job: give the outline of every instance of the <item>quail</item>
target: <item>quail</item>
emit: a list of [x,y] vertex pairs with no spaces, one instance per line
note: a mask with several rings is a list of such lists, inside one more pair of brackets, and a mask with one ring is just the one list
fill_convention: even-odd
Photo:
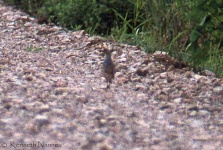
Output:
[[104,49],[105,56],[106,54],[105,59],[103,63],[103,73],[106,80],[108,84],[107,86],[108,88],[111,82],[112,84],[112,79],[114,78],[115,68],[114,70],[115,66],[112,60],[111,55],[112,51],[106,49],[105,51]]

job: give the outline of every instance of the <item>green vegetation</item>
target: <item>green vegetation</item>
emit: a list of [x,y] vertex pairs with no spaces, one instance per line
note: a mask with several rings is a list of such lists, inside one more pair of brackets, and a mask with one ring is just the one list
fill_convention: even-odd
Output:
[[25,50],[25,51],[30,52],[38,52],[42,50],[42,48],[38,48],[34,47],[32,44],[28,46]]
[[13,4],[40,19],[47,17],[52,22],[72,30],[84,29],[91,34],[99,34],[117,40],[121,42],[125,42],[143,47],[145,51],[150,52],[158,50],[169,52],[170,55],[182,61],[186,62],[196,70],[199,69],[208,69],[214,71],[218,76],[223,76],[223,40],[223,0],[109,0],[62,0],[7,0],[8,3]]

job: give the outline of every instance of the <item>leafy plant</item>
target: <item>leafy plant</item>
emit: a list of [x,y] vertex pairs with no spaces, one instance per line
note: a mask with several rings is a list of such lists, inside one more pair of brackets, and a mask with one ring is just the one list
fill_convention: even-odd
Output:
[[192,14],[191,12],[193,18],[195,12],[200,12],[198,13],[197,13],[196,17],[200,18],[201,22],[196,24],[194,28],[191,30],[190,37],[190,42],[185,50],[191,55],[190,59],[190,63],[194,66],[196,67],[209,68],[219,74],[219,69],[223,67],[222,65],[223,49],[222,45],[223,45],[222,39],[223,37],[223,32],[222,34],[223,27],[222,22],[223,24],[223,2],[221,1],[210,0],[206,1],[198,0],[198,5],[194,8]]

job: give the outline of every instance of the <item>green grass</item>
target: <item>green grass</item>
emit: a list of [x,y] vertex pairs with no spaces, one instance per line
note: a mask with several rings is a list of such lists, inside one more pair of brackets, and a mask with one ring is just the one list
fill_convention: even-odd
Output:
[[[202,69],[207,69],[215,72],[217,76],[222,77],[223,75],[223,63],[222,59],[223,55],[222,40],[223,35],[220,29],[222,29],[223,13],[223,5],[220,6],[216,5],[215,1],[211,0],[207,2],[200,0],[195,1],[189,0],[185,1],[177,0],[171,3],[167,3],[164,1],[159,0],[159,1],[152,0],[150,1],[146,1],[141,5],[146,8],[140,7],[140,8],[144,9],[143,14],[139,13],[140,9],[135,9],[136,18],[132,18],[141,24],[130,24],[133,20],[127,20],[127,13],[125,16],[121,16],[118,12],[114,11],[123,22],[123,26],[119,27],[116,26],[111,34],[116,39],[121,42],[126,42],[134,45],[138,45],[143,47],[145,51],[152,52],[159,50],[169,52],[169,54],[177,59],[187,63],[196,71]],[[131,33],[126,32],[130,27]],[[218,8],[219,12],[214,11]],[[216,29],[216,27],[220,28]],[[141,17],[146,16],[148,17]]]
[[25,51],[30,52],[38,52],[42,50],[42,48],[40,48],[34,47],[32,44],[28,46],[25,50]]

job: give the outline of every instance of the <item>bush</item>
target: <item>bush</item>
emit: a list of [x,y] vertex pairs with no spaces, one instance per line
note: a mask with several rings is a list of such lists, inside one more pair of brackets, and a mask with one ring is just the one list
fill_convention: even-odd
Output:
[[[115,25],[122,26],[122,22],[120,18],[118,18],[114,12],[115,11],[119,12],[119,14],[123,16],[128,14],[128,19],[132,18],[133,14],[132,10],[133,10],[134,5],[131,0],[125,1],[109,0],[111,1],[103,0],[62,0],[64,1],[58,0],[29,0],[19,1],[15,0],[14,3],[17,7],[22,9],[31,14],[40,18],[44,16],[48,16],[51,21],[57,24],[70,29],[84,29],[91,33],[98,34],[110,34],[112,29]],[[13,1],[10,2],[13,3]]]
[[201,0],[197,0],[198,4],[196,5],[191,13],[191,15],[192,21],[196,23],[194,27],[192,29],[190,33],[190,42],[187,47],[186,50],[190,55],[190,61],[192,65],[197,67],[197,66],[205,68],[209,68],[213,70],[219,74],[222,74],[222,69],[223,65],[222,61],[223,53],[223,40],[222,42],[223,36],[223,24],[222,26],[223,20],[223,2],[221,1],[211,0],[205,1]]

